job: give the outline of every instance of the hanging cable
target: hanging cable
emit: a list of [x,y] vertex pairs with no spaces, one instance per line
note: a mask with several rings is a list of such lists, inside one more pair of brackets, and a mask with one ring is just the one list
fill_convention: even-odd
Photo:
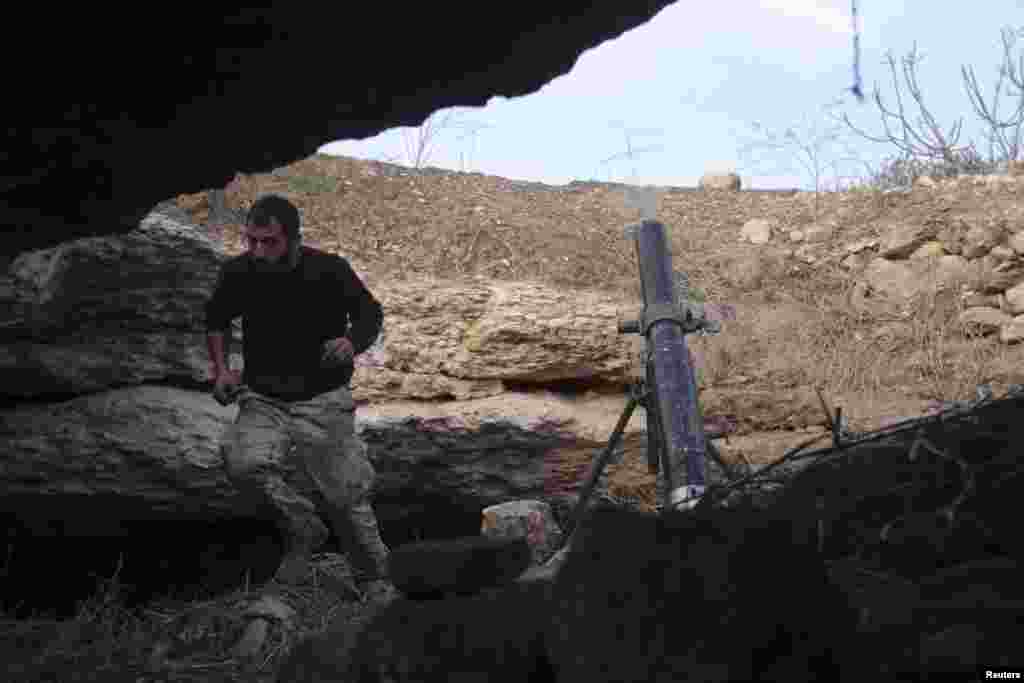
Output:
[[857,0],[851,0],[851,8],[853,35],[853,46],[854,50],[853,67],[853,76],[854,82],[850,90],[859,102],[863,102],[864,97],[862,87],[860,63],[861,50],[860,49],[860,33],[858,17],[858,5]]

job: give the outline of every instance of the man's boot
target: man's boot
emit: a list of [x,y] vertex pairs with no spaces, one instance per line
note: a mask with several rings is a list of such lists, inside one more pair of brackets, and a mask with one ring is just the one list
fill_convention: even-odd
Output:
[[388,561],[390,552],[380,536],[377,521],[369,502],[365,500],[355,506],[332,507],[328,514],[332,526],[342,545],[352,567],[357,586],[363,596],[364,601],[380,605],[387,604],[398,596],[398,592],[389,579]]

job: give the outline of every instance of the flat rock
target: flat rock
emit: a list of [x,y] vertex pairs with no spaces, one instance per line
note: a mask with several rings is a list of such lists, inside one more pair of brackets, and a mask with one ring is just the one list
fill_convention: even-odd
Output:
[[701,178],[699,182],[699,187],[703,189],[739,191],[741,188],[741,180],[739,175],[735,173],[706,173]]
[[969,331],[984,334],[989,334],[997,332],[1004,326],[1012,322],[1013,316],[995,308],[987,307],[974,307],[963,311],[958,317],[959,324]]
[[525,538],[530,546],[534,565],[539,565],[549,558],[561,544],[563,534],[552,514],[550,506],[542,501],[532,500],[518,500],[503,503],[485,508],[483,512],[482,535],[498,538]]
[[755,244],[767,244],[771,239],[773,230],[773,226],[771,222],[763,219],[753,219],[746,222],[741,229],[740,235],[742,239]]
[[907,223],[902,223],[891,226],[886,230],[881,242],[879,255],[886,259],[906,259],[923,244],[931,238],[930,231],[919,225]]

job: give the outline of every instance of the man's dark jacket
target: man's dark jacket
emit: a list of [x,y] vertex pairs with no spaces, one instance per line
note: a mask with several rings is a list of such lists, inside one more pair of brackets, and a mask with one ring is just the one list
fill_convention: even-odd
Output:
[[380,332],[383,318],[383,309],[343,257],[303,245],[299,262],[291,272],[273,273],[255,271],[249,254],[236,255],[222,265],[217,283],[205,309],[207,329],[212,332],[223,331],[228,341],[232,319],[242,317],[244,371],[242,381],[255,391],[287,401],[304,400],[348,384],[354,371],[352,361],[330,366],[321,363],[324,341],[345,335],[352,343],[356,354],[362,353],[373,344]]

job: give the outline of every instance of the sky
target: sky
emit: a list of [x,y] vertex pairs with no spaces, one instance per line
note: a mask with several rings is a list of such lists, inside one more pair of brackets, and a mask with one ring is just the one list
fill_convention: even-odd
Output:
[[[694,186],[705,172],[737,171],[745,188],[814,188],[814,178],[790,151],[774,153],[750,145],[765,141],[769,133],[794,128],[798,141],[824,140],[830,124],[825,105],[842,100],[832,115],[845,112],[862,131],[878,136],[883,131],[879,112],[870,95],[877,82],[887,103],[894,105],[892,75],[884,59],[888,51],[899,59],[915,47],[923,58],[917,70],[918,83],[929,111],[945,130],[962,117],[961,142],[983,141],[982,130],[965,91],[960,66],[973,66],[987,98],[990,94],[1002,58],[1001,27],[1024,27],[1024,0],[977,0],[970,2],[923,0],[858,0],[864,103],[859,103],[848,93],[853,81],[853,36],[850,0],[718,0],[709,4],[682,0],[662,10],[649,22],[581,54],[572,70],[531,95],[515,98],[494,97],[483,107],[462,107],[435,113],[435,129],[423,165],[557,185],[587,179],[659,186]],[[871,143],[841,128],[843,140],[819,149],[821,190],[855,178],[897,150],[890,145]],[[341,140],[322,146],[319,152],[412,165],[417,129],[395,128],[365,140]],[[912,104],[901,81],[906,105]]]

